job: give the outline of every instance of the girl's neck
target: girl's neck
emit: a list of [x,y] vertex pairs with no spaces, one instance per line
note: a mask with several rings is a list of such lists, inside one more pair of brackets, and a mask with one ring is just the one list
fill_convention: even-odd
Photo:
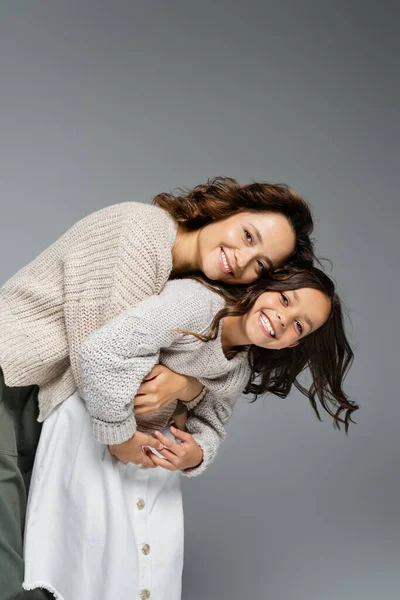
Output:
[[172,251],[173,266],[172,275],[178,275],[176,274],[195,272],[200,270],[198,246],[198,238],[199,230],[188,231],[179,224],[176,239]]
[[246,335],[243,325],[243,320],[241,316],[227,316],[223,318],[221,338],[223,351],[226,354],[234,348],[236,347],[249,345],[249,341]]

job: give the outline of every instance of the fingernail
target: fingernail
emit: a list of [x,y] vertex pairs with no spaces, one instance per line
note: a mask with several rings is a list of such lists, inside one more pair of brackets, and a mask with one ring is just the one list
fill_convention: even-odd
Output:
[[171,425],[171,430],[172,432],[176,431],[176,427],[172,426]]

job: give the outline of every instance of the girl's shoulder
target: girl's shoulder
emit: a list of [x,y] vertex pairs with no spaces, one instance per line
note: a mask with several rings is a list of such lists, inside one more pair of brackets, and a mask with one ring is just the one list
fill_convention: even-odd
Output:
[[182,278],[170,280],[166,283],[165,292],[169,294],[173,294],[177,298],[184,303],[193,303],[199,305],[203,304],[211,309],[220,310],[225,304],[224,299],[216,292],[197,280],[189,278]]

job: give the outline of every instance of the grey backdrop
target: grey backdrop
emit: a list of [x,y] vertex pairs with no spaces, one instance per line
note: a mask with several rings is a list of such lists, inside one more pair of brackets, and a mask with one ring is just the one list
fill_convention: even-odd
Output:
[[350,335],[357,357],[346,390],[362,405],[348,437],[334,430],[328,416],[319,424],[305,398],[294,392],[286,401],[271,397],[252,405],[240,401],[218,461],[202,478],[184,482],[186,549],[183,599],[364,600],[398,598],[400,585],[399,458],[398,430],[400,421],[398,390],[399,287],[397,277],[399,90],[399,11],[397,2],[348,1],[171,1],[5,0],[0,1],[0,114],[1,282],[5,280],[87,213],[109,204],[129,200],[149,202],[156,193],[183,185],[192,186],[220,174],[236,177],[243,183],[255,180],[286,181],[308,198],[315,212],[317,252],[334,260],[333,274],[351,315]]

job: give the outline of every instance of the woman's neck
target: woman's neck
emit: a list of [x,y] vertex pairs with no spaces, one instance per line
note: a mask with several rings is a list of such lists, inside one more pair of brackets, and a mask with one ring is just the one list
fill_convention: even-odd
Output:
[[243,326],[243,320],[241,316],[227,316],[223,318],[221,338],[223,351],[226,354],[234,348],[240,346],[244,346],[249,345],[249,341]]
[[178,230],[175,242],[172,251],[173,267],[172,272],[173,276],[182,273],[186,273],[199,271],[200,269],[198,246],[198,238],[199,230],[188,231],[178,224]]

